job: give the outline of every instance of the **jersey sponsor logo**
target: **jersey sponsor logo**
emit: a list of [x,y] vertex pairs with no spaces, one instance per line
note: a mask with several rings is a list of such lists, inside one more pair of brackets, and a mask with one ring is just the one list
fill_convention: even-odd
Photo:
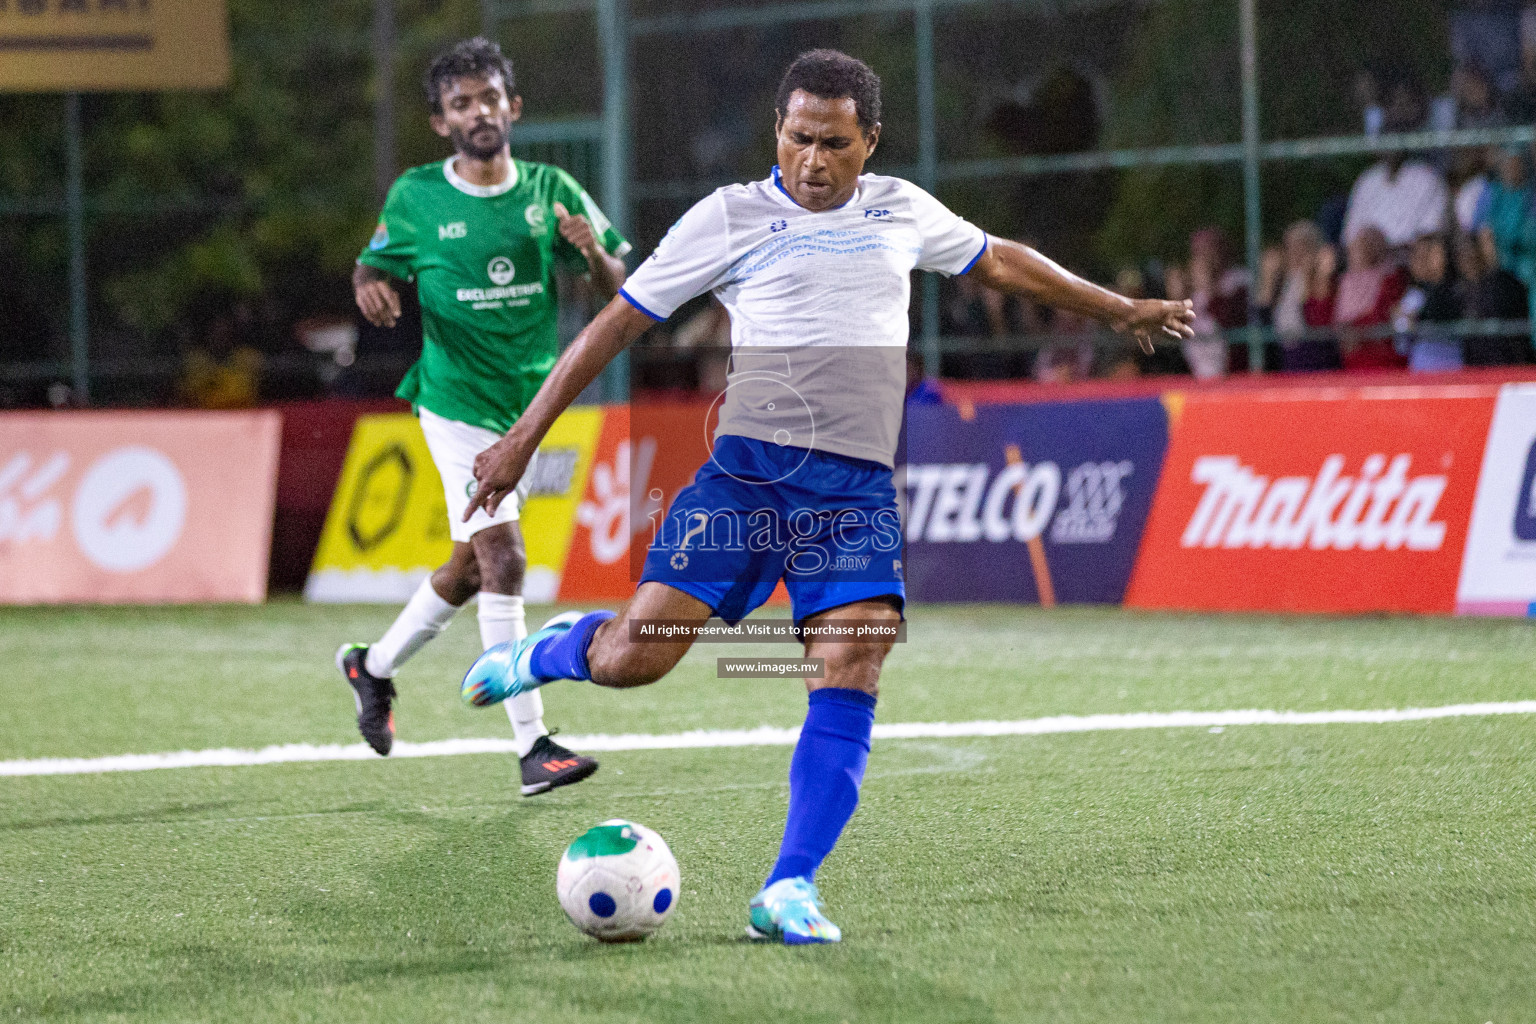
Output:
[[510,285],[516,274],[514,263],[507,257],[499,256],[492,259],[487,266],[487,274],[495,288],[457,288],[456,297],[459,302],[471,302],[475,310],[498,309],[507,306],[527,306],[531,296],[544,294],[545,289],[542,281],[518,285]]
[[375,231],[369,243],[369,249],[372,251],[379,251],[387,247],[390,242],[390,236],[386,224],[381,220],[377,226]]
[[467,222],[461,221],[438,226],[439,240],[462,239],[467,238]]
[[1304,546],[1314,550],[1380,550],[1439,551],[1446,537],[1447,525],[1434,517],[1449,480],[1444,474],[1410,475],[1411,455],[1367,455],[1357,475],[1345,475],[1346,456],[1332,453],[1314,476],[1264,477],[1232,456],[1202,456],[1194,462],[1190,480],[1206,487],[1179,541],[1182,547],[1296,550]]

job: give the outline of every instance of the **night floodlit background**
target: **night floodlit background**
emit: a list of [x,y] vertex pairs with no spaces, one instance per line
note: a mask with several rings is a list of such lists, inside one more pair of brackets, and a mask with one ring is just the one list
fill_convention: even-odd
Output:
[[[0,1],[0,1021],[801,1021],[1490,1022],[1536,1020],[1536,770],[1536,169],[1536,6],[1513,0],[707,0]],[[542,691],[561,742],[603,761],[590,781],[524,800],[507,721],[459,702],[458,680],[482,647],[467,610],[400,673],[396,749],[385,761],[360,744],[351,696],[331,662],[339,643],[374,639],[450,549],[443,489],[417,421],[393,391],[423,345],[413,290],[398,329],[373,329],[356,314],[350,278],[392,180],[449,152],[428,127],[421,71],[450,42],[483,32],[506,48],[525,104],[513,155],[568,169],[634,244],[632,270],[690,205],[725,183],[764,179],[775,161],[773,94],[786,65],[805,49],[834,46],[868,61],[884,79],[883,135],[870,171],[911,178],[966,218],[1128,295],[1192,299],[1198,336],[1146,353],[1099,325],[955,278],[914,276],[905,441],[897,463],[909,632],[886,661],[863,804],[816,881],[846,941],[812,950],[758,947],[740,936],[785,821],[789,752],[805,710],[800,682],[723,676],[720,659],[800,655],[796,647],[701,644],[659,685],[618,693],[562,680]],[[632,594],[649,524],[707,460],[711,404],[731,380],[729,316],[703,296],[648,332],[550,430],[523,514],[530,625],[562,610],[615,606]],[[665,835],[683,875],[674,918],[645,944],[603,947],[569,927],[554,896],[555,864],[575,835],[618,815]],[[597,311],[585,281],[558,280],[563,343]]]

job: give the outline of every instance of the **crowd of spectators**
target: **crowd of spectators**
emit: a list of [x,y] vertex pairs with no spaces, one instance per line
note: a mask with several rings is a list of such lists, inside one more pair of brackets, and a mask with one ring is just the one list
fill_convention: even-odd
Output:
[[[1114,283],[1122,293],[1192,300],[1196,310],[1196,338],[1147,358],[1091,340],[1085,326],[957,279],[947,287],[943,331],[952,336],[991,339],[1003,353],[947,356],[945,372],[960,376],[1032,376],[1044,382],[1151,372],[1187,373],[1206,380],[1249,370],[1251,324],[1262,327],[1264,369],[1290,371],[1405,369],[1424,372],[1536,362],[1536,178],[1536,147],[1478,147],[1388,152],[1361,173],[1348,194],[1324,204],[1314,217],[1288,225],[1280,243],[1262,254],[1256,281],[1221,228],[1209,227],[1192,233],[1184,259],[1123,270]],[[1366,135],[1503,128],[1536,122],[1536,6],[1501,0],[1466,0],[1452,17],[1452,51],[1456,66],[1444,95],[1429,97],[1411,73],[1361,71],[1354,85],[1361,126]],[[1008,339],[1035,338],[1009,351]]]

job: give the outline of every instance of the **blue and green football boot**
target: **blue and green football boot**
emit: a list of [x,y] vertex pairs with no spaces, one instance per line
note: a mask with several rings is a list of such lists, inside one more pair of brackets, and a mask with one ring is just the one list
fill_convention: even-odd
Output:
[[793,877],[780,880],[760,891],[749,903],[748,938],[766,941],[781,941],[787,944],[835,943],[841,940],[841,930],[821,913],[819,894],[815,885],[805,878]]
[[520,641],[503,642],[486,649],[472,665],[461,682],[461,698],[467,704],[479,707],[489,706],[539,687],[549,681],[534,676],[529,665],[531,651],[536,644],[546,638],[568,631],[574,623],[584,616],[580,611],[570,611],[553,617],[539,630]]

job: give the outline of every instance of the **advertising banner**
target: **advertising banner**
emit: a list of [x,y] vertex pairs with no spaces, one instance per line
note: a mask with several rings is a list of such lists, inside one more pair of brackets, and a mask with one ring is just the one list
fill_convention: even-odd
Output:
[[1463,614],[1536,616],[1536,384],[1506,385],[1499,393],[1484,455],[1457,593],[1457,611]]
[[1472,386],[1348,388],[1190,394],[1183,402],[1126,604],[1137,607],[1240,611],[1449,613],[1454,610],[1464,545],[1497,388]]
[[[305,588],[306,599],[318,602],[405,602],[429,573],[448,560],[452,545],[443,488],[415,415],[406,413],[368,416],[358,419]],[[551,429],[532,468],[532,489],[520,517],[528,561],[524,592],[530,602],[551,602],[559,591],[581,499],[585,494],[605,411],[595,406],[568,410]]]
[[230,66],[227,21],[224,0],[20,0],[0,3],[0,91],[142,91],[220,88],[229,82]]
[[906,464],[897,481],[904,484],[907,588],[912,600],[1041,603],[1118,603],[1126,591],[1168,442],[1167,415],[1158,398],[978,407],[968,419],[952,406],[914,406],[908,410]]
[[203,412],[169,413],[43,412],[0,414],[0,604],[72,603],[261,602],[265,596],[280,429],[280,416],[272,412]]

